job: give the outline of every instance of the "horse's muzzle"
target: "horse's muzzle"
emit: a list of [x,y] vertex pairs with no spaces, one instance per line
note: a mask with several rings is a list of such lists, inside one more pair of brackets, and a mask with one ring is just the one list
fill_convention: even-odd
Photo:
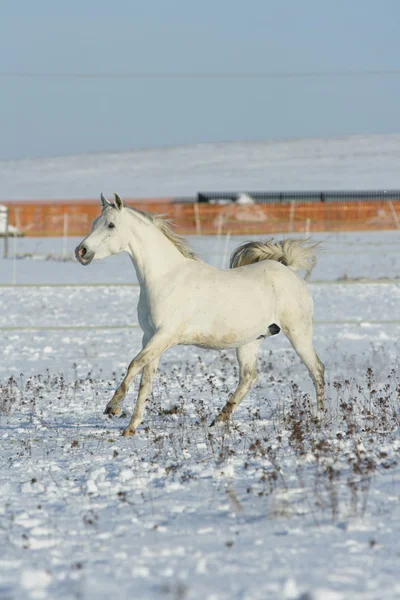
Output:
[[94,257],[94,253],[93,252],[89,252],[85,245],[84,244],[80,244],[75,250],[75,255],[78,261],[82,265],[86,266],[90,264]]

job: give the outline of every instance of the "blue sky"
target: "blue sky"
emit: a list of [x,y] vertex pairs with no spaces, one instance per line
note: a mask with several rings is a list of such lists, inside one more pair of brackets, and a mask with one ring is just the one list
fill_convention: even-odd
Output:
[[198,2],[178,0],[106,1],[76,0],[60,3],[53,0],[1,0],[0,8],[0,159],[8,159],[205,142],[261,140],[302,137],[399,132],[400,75],[257,78],[102,78],[4,76],[8,73],[67,75],[90,74],[226,74],[332,72],[400,69],[400,3],[396,0],[245,0],[203,0]]

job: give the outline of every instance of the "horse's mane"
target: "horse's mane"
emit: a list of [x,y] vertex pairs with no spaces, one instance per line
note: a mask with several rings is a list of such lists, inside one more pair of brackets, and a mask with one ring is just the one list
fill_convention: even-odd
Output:
[[152,222],[178,250],[186,259],[199,260],[198,258],[184,238],[177,234],[171,227],[172,221],[159,214],[149,213],[125,204],[125,207],[134,212],[136,212],[142,215]]

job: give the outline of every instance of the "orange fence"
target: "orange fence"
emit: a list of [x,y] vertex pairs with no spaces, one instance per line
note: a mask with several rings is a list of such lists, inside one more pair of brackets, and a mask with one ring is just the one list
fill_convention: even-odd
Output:
[[[177,203],[170,201],[132,201],[128,204],[146,211],[165,215],[175,223],[177,231],[184,234],[213,234],[221,232],[235,234],[253,234],[293,232],[309,233],[317,231],[366,230],[400,229],[400,201],[372,201],[358,202],[266,204],[238,205],[234,204],[220,205],[201,203]],[[26,235],[31,236],[84,236],[89,232],[92,222],[100,213],[100,201],[55,201],[53,202],[5,202],[9,207],[9,222]]]

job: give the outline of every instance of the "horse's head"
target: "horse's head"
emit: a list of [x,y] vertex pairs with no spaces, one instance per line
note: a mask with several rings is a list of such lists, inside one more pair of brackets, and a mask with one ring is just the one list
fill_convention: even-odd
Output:
[[75,255],[77,259],[82,265],[89,265],[93,259],[101,259],[113,254],[117,254],[125,250],[128,244],[129,238],[129,231],[126,218],[124,204],[122,200],[118,194],[114,194],[115,198],[115,202],[109,202],[101,193],[102,213],[93,223],[91,232],[79,245],[75,250]]

